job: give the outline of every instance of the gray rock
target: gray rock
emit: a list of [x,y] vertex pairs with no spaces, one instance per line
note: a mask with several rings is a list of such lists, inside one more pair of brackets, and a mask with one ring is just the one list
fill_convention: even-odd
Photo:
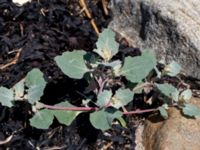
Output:
[[168,62],[174,60],[180,63],[183,69],[183,72],[187,75],[195,78],[200,79],[200,0],[134,0],[111,0],[110,7],[113,12],[114,16],[112,22],[108,25],[130,44],[130,46],[138,47],[142,49],[149,48],[154,50],[158,58],[166,60]]
[[[200,148],[200,120],[198,119],[192,119],[184,117],[181,113],[177,108],[169,108],[168,112],[169,118],[165,120],[162,119],[159,114],[154,114],[148,118],[145,122],[143,133],[143,144],[145,148],[145,150],[199,150]],[[200,108],[200,99],[198,98],[192,98],[191,101],[195,105]]]

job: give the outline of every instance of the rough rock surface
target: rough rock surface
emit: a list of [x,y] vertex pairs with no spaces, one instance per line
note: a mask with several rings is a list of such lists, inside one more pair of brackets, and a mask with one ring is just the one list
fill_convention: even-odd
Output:
[[150,48],[156,51],[156,53],[159,59],[163,59],[167,61],[175,60],[179,62],[182,66],[185,74],[195,78],[200,79],[200,0],[111,0],[110,7],[113,12],[114,16],[113,21],[108,26],[117,32],[132,46],[142,48]]
[[[200,120],[190,119],[182,116],[179,110],[174,108],[170,109],[169,110],[169,117],[167,120],[161,121],[161,119],[158,115],[154,115],[149,118],[146,122],[143,133],[143,143],[146,150],[199,150],[200,148]],[[200,106],[200,99],[194,99],[193,98],[192,103],[195,103],[199,108]]]

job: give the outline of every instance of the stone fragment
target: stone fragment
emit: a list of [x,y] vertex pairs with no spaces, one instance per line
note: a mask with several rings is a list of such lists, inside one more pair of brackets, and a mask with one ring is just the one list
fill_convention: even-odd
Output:
[[140,49],[149,48],[155,50],[156,54],[159,59],[163,59],[169,62],[174,60],[180,63],[183,68],[183,72],[187,75],[195,78],[200,79],[200,0],[111,0],[110,7],[114,15],[114,17],[109,26],[128,42],[130,46],[137,47],[142,48]]
[[[157,114],[152,115],[146,122],[144,126],[143,135],[143,142],[145,149],[146,150],[199,150],[200,148],[200,120],[193,119],[184,117],[180,112],[181,111],[175,108],[170,108],[168,112],[169,114],[169,118],[165,120],[164,120]],[[192,102],[192,103],[197,105],[200,109],[200,99],[194,98],[193,97]]]

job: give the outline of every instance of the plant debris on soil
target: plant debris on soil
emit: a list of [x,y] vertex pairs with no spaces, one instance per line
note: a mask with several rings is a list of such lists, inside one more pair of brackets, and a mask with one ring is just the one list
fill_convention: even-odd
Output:
[[[86,51],[90,51],[94,49],[98,37],[91,23],[91,19],[93,19],[101,32],[106,27],[112,18],[112,12],[105,12],[105,6],[102,5],[102,1],[95,0],[91,1],[87,0],[87,6],[90,11],[92,18],[88,18],[83,12],[78,0],[33,0],[19,7],[10,0],[0,0],[0,86],[11,87],[23,78],[32,68],[39,68],[44,74],[45,79],[48,83],[41,101],[50,105],[56,104],[65,99],[73,100],[73,103],[77,103],[84,97],[81,94],[87,85],[86,81],[82,80],[73,80],[64,75],[55,63],[54,58],[66,51],[78,50],[82,49]],[[103,133],[93,127],[89,122],[88,113],[81,114],[70,126],[61,126],[56,119],[52,126],[47,130],[41,130],[34,128],[29,125],[29,120],[32,116],[31,105],[25,102],[16,102],[15,106],[10,109],[0,105],[0,149],[29,149],[27,150],[44,149],[52,150],[59,149],[67,149],[72,150],[85,149],[134,149],[135,145],[135,131],[137,126],[142,122],[141,118],[127,116],[125,119],[127,122],[127,128],[122,127],[118,124],[114,124],[112,129]],[[136,48],[129,48],[121,44],[120,48],[119,57],[123,58],[126,54],[131,56],[140,55],[140,50]],[[133,109],[140,108],[148,108],[143,102],[142,96],[137,95],[130,107]],[[175,83],[175,79],[171,82]]]

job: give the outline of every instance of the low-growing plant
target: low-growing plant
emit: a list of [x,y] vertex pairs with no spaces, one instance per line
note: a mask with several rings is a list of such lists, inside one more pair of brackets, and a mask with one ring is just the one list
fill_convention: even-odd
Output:
[[[45,88],[46,82],[43,77],[43,73],[38,69],[34,69],[28,73],[26,77],[10,89],[4,87],[0,87],[0,102],[2,106],[12,107],[15,101],[25,100],[32,105],[33,111],[35,114],[30,120],[30,124],[34,127],[41,129],[48,129],[55,117],[61,124],[70,125],[75,118],[80,114],[84,112],[88,112],[90,116],[89,119],[92,125],[97,129],[104,130],[111,128],[114,120],[118,121],[124,127],[126,124],[123,118],[124,115],[139,114],[147,112],[158,111],[164,118],[168,117],[167,109],[172,106],[180,108],[185,115],[192,117],[200,117],[200,109],[194,105],[190,104],[189,101],[191,99],[192,93],[190,89],[179,89],[168,83],[159,83],[157,82],[163,75],[173,77],[177,75],[181,71],[181,67],[174,61],[166,65],[162,63],[163,67],[159,68],[155,55],[152,50],[144,50],[140,56],[130,57],[132,56],[127,56],[122,60],[117,57],[119,45],[115,40],[115,33],[109,29],[105,29],[100,35],[93,52],[86,52],[82,50],[75,50],[71,52],[65,52],[60,56],[55,57],[55,62],[65,75],[74,79],[83,79],[87,80],[88,84],[93,84],[97,85],[92,88],[85,90],[88,93],[92,92],[93,94],[85,99],[82,100],[82,105],[76,106],[72,105],[69,100],[63,100],[63,102],[53,105],[49,105],[39,102]],[[126,107],[130,102],[134,102],[134,95],[140,93],[145,93],[147,94],[152,91],[159,93],[157,97],[151,97],[145,101],[148,103],[159,99],[161,102],[161,106],[152,109],[140,110],[127,110]]]

